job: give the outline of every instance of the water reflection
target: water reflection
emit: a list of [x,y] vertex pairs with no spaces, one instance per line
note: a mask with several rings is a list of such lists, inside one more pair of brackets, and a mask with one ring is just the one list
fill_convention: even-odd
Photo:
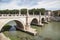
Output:
[[16,31],[15,25],[11,26],[11,28],[9,30],[10,34],[12,35],[16,35],[17,32]]
[[51,38],[52,40],[56,40],[60,39],[60,22],[52,22],[48,24],[44,24],[46,25],[44,26],[41,34],[43,37]]
[[11,27],[9,31],[16,31],[16,29],[14,25],[12,26]]

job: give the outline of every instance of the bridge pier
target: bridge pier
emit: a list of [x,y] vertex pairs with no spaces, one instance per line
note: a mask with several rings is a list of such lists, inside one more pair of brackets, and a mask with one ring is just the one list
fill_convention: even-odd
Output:
[[30,33],[34,35],[36,35],[37,34],[36,29],[31,28],[29,21],[29,17],[28,19],[29,15],[28,10],[27,11],[26,20],[26,24],[24,30],[25,28],[25,31]]
[[38,24],[39,26],[43,26],[44,25],[41,21],[41,19]]
[[45,23],[47,24],[48,23],[48,19],[45,15],[44,22]]
[[31,24],[25,25],[24,31],[25,30],[27,32],[32,34],[35,35],[37,34],[36,29],[32,28],[30,25]]
[[50,22],[52,17],[48,15],[47,17],[47,21]]
[[39,14],[39,20],[38,25],[43,26],[45,24],[42,24],[41,17],[41,11]]

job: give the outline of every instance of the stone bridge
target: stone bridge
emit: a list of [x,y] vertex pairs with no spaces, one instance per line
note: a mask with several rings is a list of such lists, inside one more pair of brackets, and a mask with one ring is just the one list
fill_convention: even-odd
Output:
[[45,15],[41,15],[41,12],[40,15],[29,15],[29,13],[27,13],[27,15],[15,14],[0,14],[0,32],[4,26],[5,25],[9,22],[14,21],[16,22],[17,26],[18,29],[28,32],[33,33],[35,36],[37,32],[36,33],[36,29],[34,29],[30,26],[31,24],[42,25],[43,26],[42,20],[43,22],[43,19],[45,23],[46,22],[49,20],[49,17]]

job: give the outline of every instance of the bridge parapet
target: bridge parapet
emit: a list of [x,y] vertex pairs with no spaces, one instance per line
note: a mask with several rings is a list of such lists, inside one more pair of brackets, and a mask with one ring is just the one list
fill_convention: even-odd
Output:
[[[0,14],[0,18],[10,18],[13,17],[11,18],[16,17],[26,17],[27,15],[15,14]],[[39,15],[28,15],[28,17],[39,17]],[[40,17],[41,17],[41,16],[40,15]]]
[[27,15],[15,14],[0,14],[0,18],[2,16],[25,16]]
[[[8,16],[25,16],[27,15],[18,14],[0,14],[0,17],[5,16],[3,17]],[[38,15],[28,15],[29,16],[33,16],[31,17],[36,16],[40,16]],[[46,16],[44,15],[39,15],[42,16]]]
[[26,18],[26,15],[22,15],[16,14],[0,14],[0,19],[7,19],[11,18],[9,19],[21,18]]
[[22,17],[26,17],[26,15],[14,14],[0,14],[0,18],[12,18],[19,17],[17,18]]

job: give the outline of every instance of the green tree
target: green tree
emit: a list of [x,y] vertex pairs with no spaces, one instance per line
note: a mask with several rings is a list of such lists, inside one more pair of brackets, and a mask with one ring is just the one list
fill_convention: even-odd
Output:
[[34,11],[35,16],[36,15],[40,14],[39,13],[39,10],[37,9],[31,9],[30,11],[29,9],[29,14],[31,14],[32,15]]
[[27,13],[27,9],[21,9],[21,14],[26,15]]
[[[28,10],[29,12],[29,14],[33,14],[33,11],[35,15],[39,15],[40,11],[43,16],[45,12],[45,9],[44,8],[38,9],[34,9],[36,8]],[[18,14],[19,12],[19,10],[15,9],[14,10],[10,10],[6,9],[7,10],[0,10],[0,14]],[[21,14],[22,14],[26,15],[27,13],[27,9],[25,8],[26,9],[21,9]]]
[[46,9],[42,8],[37,10],[39,10],[40,13],[41,11],[41,15],[44,15],[45,11],[45,10]]

